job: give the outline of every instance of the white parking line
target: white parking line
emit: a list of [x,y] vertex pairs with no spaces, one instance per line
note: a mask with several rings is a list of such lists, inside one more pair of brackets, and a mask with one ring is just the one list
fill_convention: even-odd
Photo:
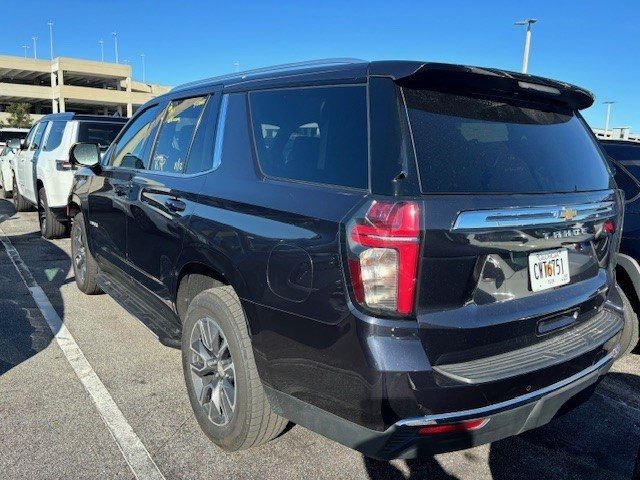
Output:
[[43,316],[53,333],[57,343],[82,384],[94,403],[96,408],[116,442],[126,462],[137,479],[164,479],[164,477],[151,457],[148,451],[127,421],[106,388],[89,363],[83,353],[55,310],[43,290],[37,283],[26,265],[0,226],[0,240],[6,252],[31,294]]

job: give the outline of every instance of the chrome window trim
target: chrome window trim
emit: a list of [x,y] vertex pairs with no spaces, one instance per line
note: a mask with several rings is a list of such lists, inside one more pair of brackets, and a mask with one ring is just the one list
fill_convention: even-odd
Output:
[[[534,227],[544,225],[581,222],[596,220],[613,216],[615,212],[615,202],[611,201],[541,207],[509,208],[487,210],[463,211],[459,213],[452,230],[481,230],[499,228]],[[574,214],[569,218],[565,218],[565,212],[570,211]]]

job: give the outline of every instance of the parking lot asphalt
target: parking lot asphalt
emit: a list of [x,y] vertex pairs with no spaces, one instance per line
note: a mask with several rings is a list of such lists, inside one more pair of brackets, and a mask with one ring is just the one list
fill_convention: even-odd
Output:
[[[16,213],[10,201],[0,200],[0,235],[6,235],[45,294],[120,411],[166,479],[247,479],[311,478],[372,479],[631,479],[640,455],[640,355],[632,355],[617,362],[587,403],[545,426],[522,435],[472,449],[411,461],[380,462],[368,458],[296,425],[266,446],[231,454],[218,449],[201,432],[191,412],[183,382],[179,351],[161,345],[151,332],[106,295],[84,296],[75,286],[71,264],[69,239],[47,241],[39,236],[36,212]],[[6,251],[0,247],[0,470],[3,479],[98,478],[129,479],[135,476],[91,396],[70,364]]]

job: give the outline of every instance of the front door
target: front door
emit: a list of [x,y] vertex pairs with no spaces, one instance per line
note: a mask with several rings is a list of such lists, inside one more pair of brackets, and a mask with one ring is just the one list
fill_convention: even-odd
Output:
[[18,168],[17,177],[20,194],[32,203],[36,204],[35,179],[35,168],[39,151],[48,122],[40,122],[35,127],[34,133],[29,140],[26,149],[20,152],[17,164]]

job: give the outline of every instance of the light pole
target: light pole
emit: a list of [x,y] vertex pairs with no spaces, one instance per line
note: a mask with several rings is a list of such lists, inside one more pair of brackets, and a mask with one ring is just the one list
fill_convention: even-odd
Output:
[[537,19],[530,18],[516,22],[515,21],[515,25],[521,26],[526,25],[525,43],[522,63],[522,67],[521,69],[522,73],[527,73],[528,69],[529,55],[530,51],[531,35],[531,28],[532,24],[536,23]]
[[53,32],[52,28],[54,24],[53,23],[51,20],[46,24],[49,26],[50,40],[50,55],[52,61],[53,59]]
[[145,58],[145,54],[143,53],[144,54],[140,54],[142,65],[142,79],[143,83],[146,83],[146,71]]
[[606,139],[610,122],[611,110],[612,104],[617,103],[614,101],[606,101],[602,103],[606,105],[607,105],[606,115],[605,124],[605,128],[604,135]]
[[114,36],[115,50],[115,63],[117,64],[119,63],[118,52],[118,41],[117,32],[112,32],[113,38]]
[[22,45],[22,47],[24,50],[24,58],[27,59],[27,50],[29,47],[29,45],[25,44],[26,45]]
[[104,40],[100,39],[98,42],[100,46],[101,58],[101,62],[104,62]]
[[240,64],[239,61],[235,61],[237,62],[234,62],[235,70],[237,72],[239,72],[239,68]]
[[37,43],[38,37],[36,36],[32,36],[34,52],[34,59],[37,59],[37,46],[36,41]]

